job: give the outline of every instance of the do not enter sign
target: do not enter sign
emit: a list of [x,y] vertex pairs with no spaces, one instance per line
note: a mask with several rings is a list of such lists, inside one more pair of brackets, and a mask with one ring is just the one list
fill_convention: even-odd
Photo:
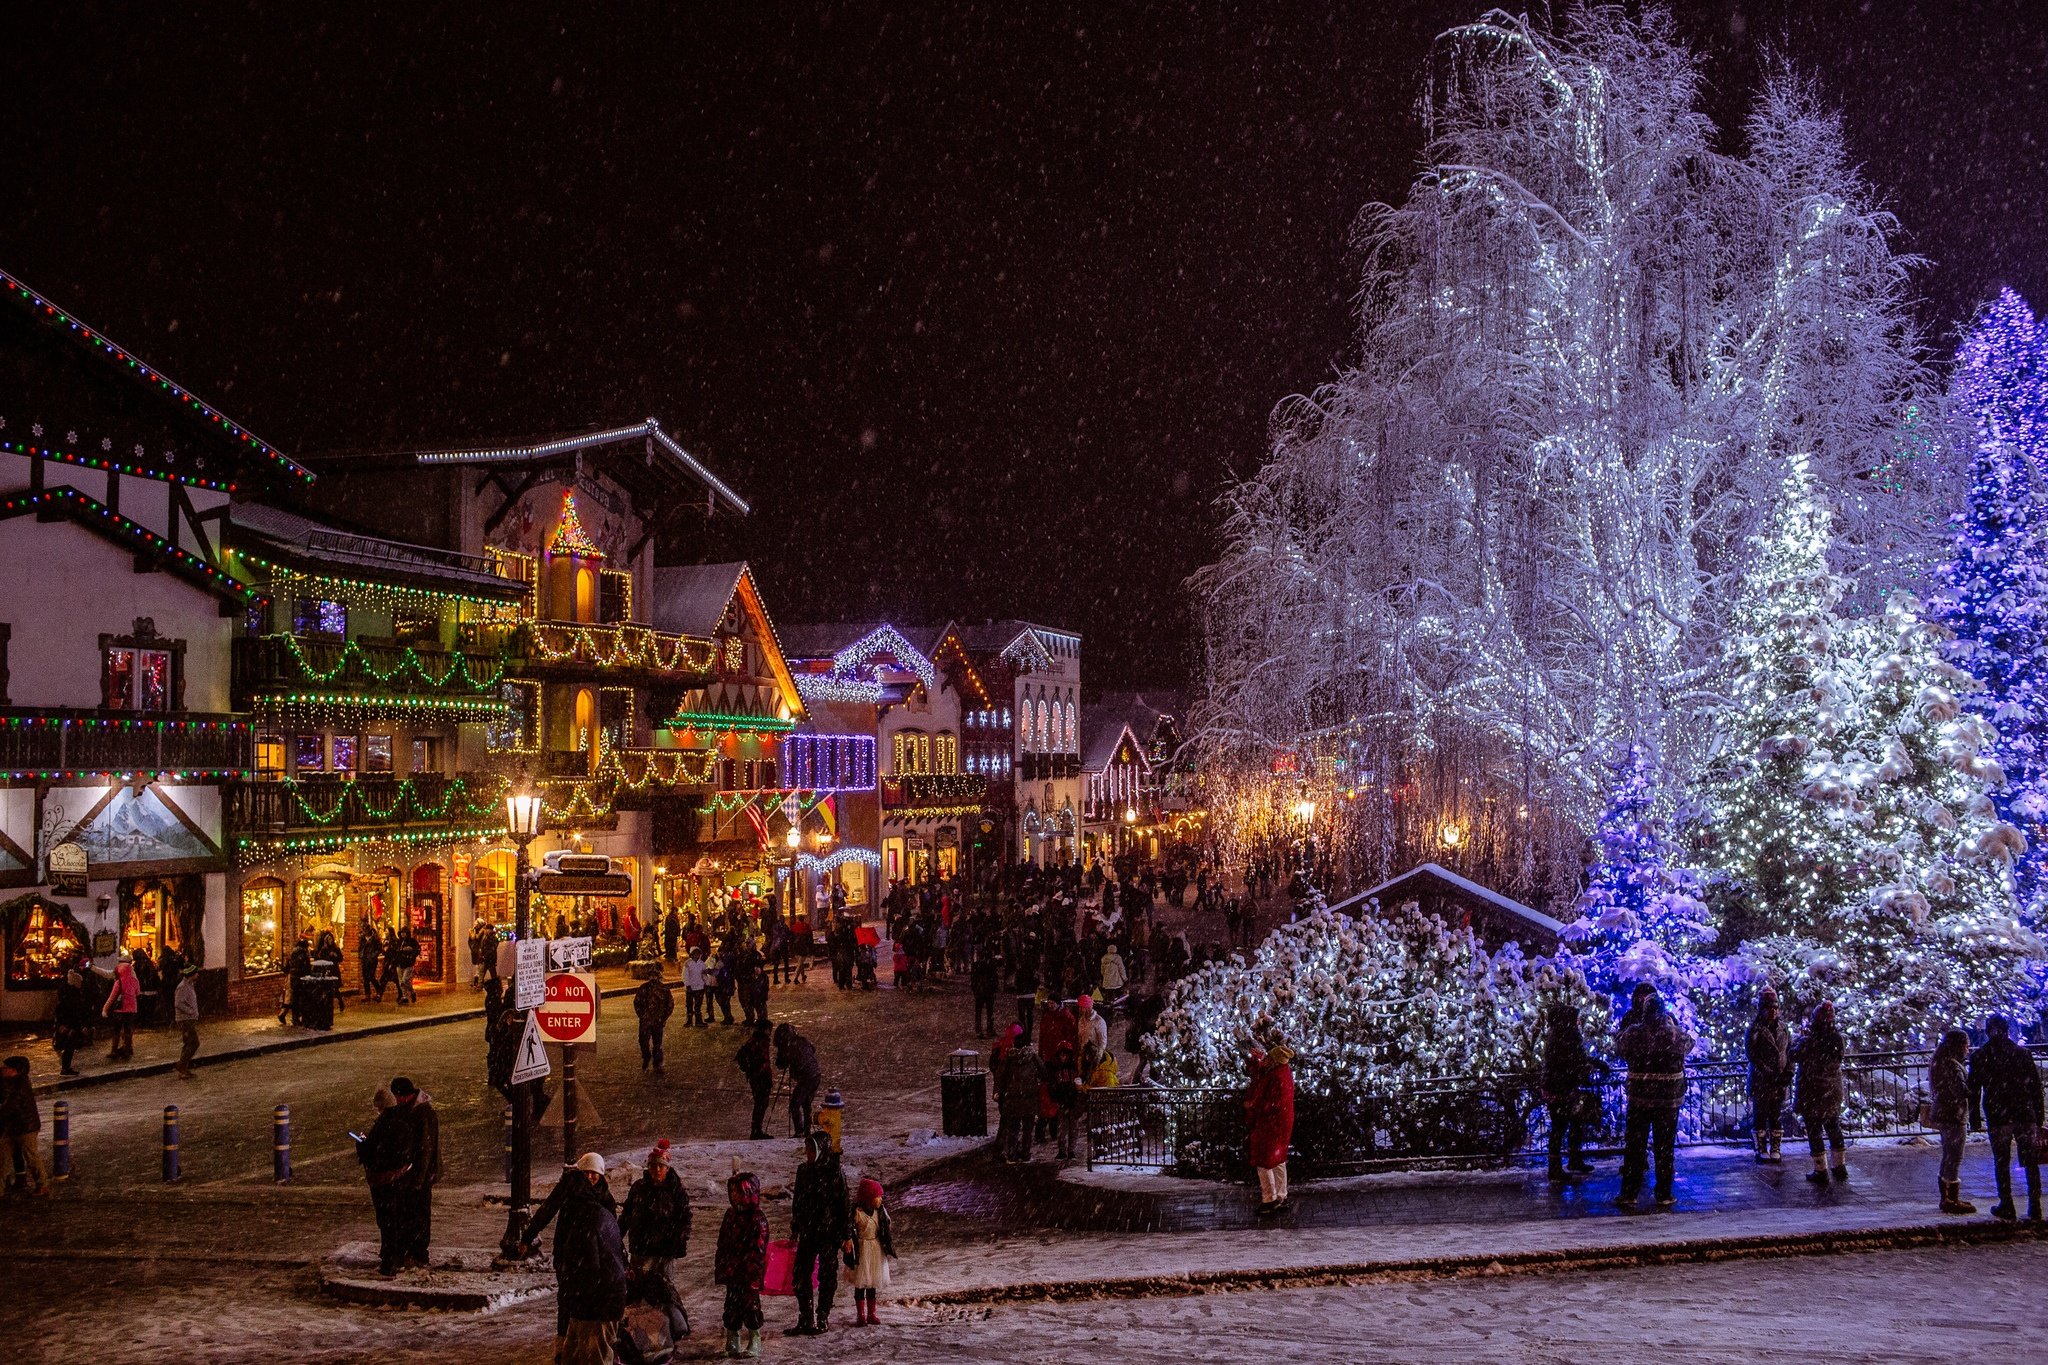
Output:
[[598,991],[595,977],[591,974],[571,972],[554,972],[547,975],[545,997],[534,1013],[541,1036],[547,1041],[560,1044],[579,1044],[595,1042],[596,1035]]

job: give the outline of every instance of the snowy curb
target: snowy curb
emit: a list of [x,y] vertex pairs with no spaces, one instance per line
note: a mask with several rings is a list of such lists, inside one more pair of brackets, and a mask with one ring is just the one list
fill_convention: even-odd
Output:
[[1603,1270],[1654,1265],[1906,1249],[2048,1239],[2048,1228],[1978,1219],[1973,1221],[1800,1233],[1715,1237],[1571,1248],[1251,1269],[1196,1271],[1084,1281],[1052,1281],[976,1287],[905,1296],[903,1303],[925,1308],[1176,1296],[1261,1289],[1292,1289],[1391,1281],[1559,1271]]
[[497,1268],[495,1249],[455,1248],[436,1250],[429,1269],[404,1272],[389,1280],[377,1275],[377,1249],[368,1242],[350,1242],[320,1261],[318,1269],[322,1290],[335,1299],[354,1304],[483,1313],[554,1293],[554,1278],[544,1255],[519,1268]]
[[[388,1021],[372,1025],[287,1038],[273,1039],[212,1053],[203,1052],[194,1061],[195,1068],[207,1068],[237,1060],[466,1021],[481,1020],[484,1010],[478,1007]],[[83,1089],[119,1081],[170,1074],[177,1069],[175,1060],[163,1060],[105,1071],[93,1072],[37,1085],[34,1092],[40,1096]],[[602,998],[628,997],[638,988],[637,984],[600,990]]]

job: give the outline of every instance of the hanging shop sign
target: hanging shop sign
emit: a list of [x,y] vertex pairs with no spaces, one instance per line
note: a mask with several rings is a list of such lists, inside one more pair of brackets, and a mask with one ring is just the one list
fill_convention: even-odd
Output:
[[88,894],[89,866],[86,849],[79,843],[66,841],[51,848],[47,856],[49,894],[56,897],[81,898]]

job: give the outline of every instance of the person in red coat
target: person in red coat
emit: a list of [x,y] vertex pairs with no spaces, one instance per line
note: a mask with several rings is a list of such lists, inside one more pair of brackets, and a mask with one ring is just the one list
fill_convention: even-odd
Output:
[[1250,1130],[1249,1142],[1250,1158],[1258,1179],[1261,1199],[1257,1212],[1267,1215],[1284,1209],[1288,1200],[1286,1167],[1294,1120],[1294,1085],[1290,1065],[1293,1053],[1282,1043],[1277,1043],[1263,1053],[1255,1049],[1251,1055],[1252,1080],[1245,1101]]

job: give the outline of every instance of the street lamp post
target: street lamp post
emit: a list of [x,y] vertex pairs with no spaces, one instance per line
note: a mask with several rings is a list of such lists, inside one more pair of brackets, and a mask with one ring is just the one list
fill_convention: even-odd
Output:
[[[533,1120],[531,1092],[526,1084],[510,1085],[513,1115],[512,1154],[507,1228],[500,1249],[506,1259],[519,1259],[522,1253],[522,1236],[531,1203],[531,1156]],[[545,805],[539,795],[527,792],[515,792],[507,796],[507,830],[517,849],[514,885],[515,943],[524,943],[531,935],[531,866],[528,847],[539,834]],[[514,1027],[524,1030],[527,1016],[521,1009]],[[514,990],[518,986],[515,949]]]

